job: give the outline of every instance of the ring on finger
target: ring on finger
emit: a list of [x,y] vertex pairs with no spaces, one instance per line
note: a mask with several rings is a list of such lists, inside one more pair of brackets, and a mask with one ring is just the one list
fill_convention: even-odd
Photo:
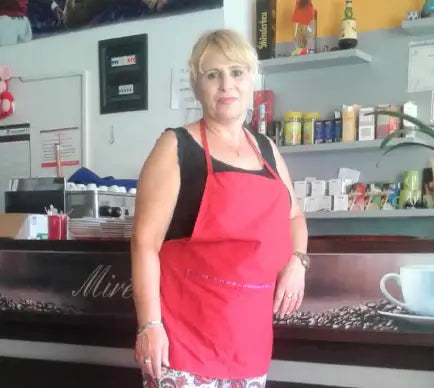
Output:
[[144,361],[144,363],[149,364],[153,363],[151,362],[153,361],[149,358],[145,358]]
[[294,293],[290,292],[291,293],[287,293],[286,296],[287,298],[292,299],[294,297]]

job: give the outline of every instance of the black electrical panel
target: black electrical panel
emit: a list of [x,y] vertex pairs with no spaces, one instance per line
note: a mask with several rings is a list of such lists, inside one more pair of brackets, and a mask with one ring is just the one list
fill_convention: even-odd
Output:
[[141,110],[148,110],[148,73],[147,34],[136,35],[99,41],[99,63],[100,85],[100,113],[102,114]]

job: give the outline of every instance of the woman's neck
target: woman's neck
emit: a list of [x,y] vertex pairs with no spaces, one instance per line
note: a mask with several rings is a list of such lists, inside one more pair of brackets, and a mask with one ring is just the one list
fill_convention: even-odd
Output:
[[244,120],[240,119],[232,120],[225,123],[220,122],[213,119],[205,116],[204,118],[207,129],[210,132],[214,135],[222,138],[228,141],[238,143],[240,139],[242,132],[243,124]]

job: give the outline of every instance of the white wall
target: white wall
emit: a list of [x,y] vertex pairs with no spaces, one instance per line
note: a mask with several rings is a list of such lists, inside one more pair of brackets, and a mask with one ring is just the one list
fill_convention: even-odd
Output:
[[224,17],[225,27],[234,29],[241,33],[252,45],[255,39],[255,27],[254,23],[256,6],[255,8],[255,0],[224,0]]
[[[180,15],[161,17],[84,30],[32,41],[28,43],[2,47],[0,49],[0,63],[7,63],[12,67],[15,74],[20,76],[82,71],[88,71],[88,139],[89,161],[88,166],[101,176],[110,175],[121,178],[133,178],[137,176],[144,160],[150,151],[160,133],[167,127],[181,125],[195,118],[194,112],[170,109],[170,68],[186,66],[193,44],[204,30],[224,27],[224,8]],[[98,45],[99,40],[130,35],[148,33],[148,62],[149,94],[148,111],[143,111],[103,115],[99,115]],[[110,127],[114,125],[115,143],[109,144]],[[52,112],[61,116],[62,112]]]

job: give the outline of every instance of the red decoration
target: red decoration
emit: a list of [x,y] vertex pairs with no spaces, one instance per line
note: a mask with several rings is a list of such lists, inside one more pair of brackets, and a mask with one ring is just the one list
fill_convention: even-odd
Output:
[[303,25],[304,25],[308,26],[315,16],[315,10],[312,4],[311,0],[298,0],[297,3],[295,10],[292,17],[292,21]]
[[14,98],[12,94],[8,89],[9,85],[9,81],[11,77],[11,70],[8,66],[0,65],[0,119],[3,119],[13,114],[15,109]]

